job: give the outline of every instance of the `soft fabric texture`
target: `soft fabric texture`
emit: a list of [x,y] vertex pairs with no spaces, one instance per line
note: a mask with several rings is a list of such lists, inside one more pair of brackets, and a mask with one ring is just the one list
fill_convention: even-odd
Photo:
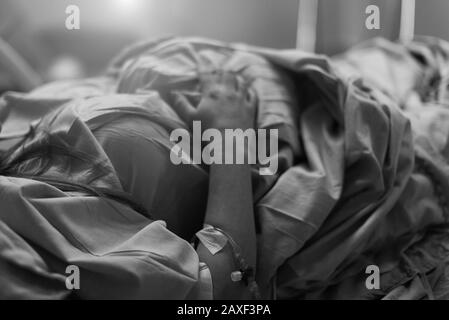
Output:
[[[449,245],[447,229],[448,209],[445,200],[449,195],[448,139],[447,124],[449,109],[434,97],[444,97],[441,87],[434,79],[443,79],[449,53],[446,43],[428,39],[405,46],[381,40],[366,43],[335,59],[294,50],[274,50],[193,38],[166,38],[134,45],[118,55],[104,77],[68,83],[50,84],[26,95],[10,94],[4,96],[1,107],[9,110],[2,135],[11,136],[0,143],[5,149],[16,131],[27,132],[30,123],[51,111],[44,119],[52,126],[50,134],[58,134],[75,148],[83,148],[110,169],[98,176],[77,162],[61,168],[56,160],[52,173],[80,177],[91,183],[130,193],[137,202],[146,208],[151,217],[147,217],[111,200],[67,194],[45,184],[22,179],[2,177],[0,183],[2,198],[0,264],[21,262],[24,273],[14,272],[2,279],[12,288],[22,288],[15,294],[33,297],[64,297],[62,266],[69,263],[80,266],[83,280],[81,298],[107,297],[116,293],[125,298],[181,298],[189,296],[202,284],[200,263],[194,250],[183,239],[200,228],[207,195],[207,168],[189,165],[173,166],[169,161],[170,133],[174,128],[187,127],[171,109],[170,91],[184,91],[193,103],[198,103],[200,74],[218,68],[239,73],[253,84],[259,98],[257,123],[259,128],[278,128],[280,133],[279,170],[275,176],[259,176],[255,169],[253,179],[256,221],[258,232],[257,280],[265,297],[270,297],[274,284],[278,298],[439,298],[447,296],[446,263]],[[365,286],[366,266],[376,264],[381,270],[381,289],[369,291]],[[167,220],[167,228],[154,220]],[[10,258],[21,251],[23,259]],[[31,285],[26,277],[38,277]],[[58,121],[50,121],[56,114]]]

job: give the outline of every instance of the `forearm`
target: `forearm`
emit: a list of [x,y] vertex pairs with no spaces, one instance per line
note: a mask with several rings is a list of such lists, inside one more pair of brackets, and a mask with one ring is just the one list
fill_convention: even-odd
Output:
[[241,248],[244,255],[250,265],[254,266],[256,259],[255,246],[256,248],[256,241],[251,178],[251,170],[250,165],[212,165],[210,172],[209,196],[205,223],[219,228],[227,232]]
[[[256,237],[253,206],[251,180],[251,170],[250,165],[212,165],[210,169],[210,175],[209,196],[207,209],[205,223],[220,229],[227,233],[239,247],[243,257],[248,265],[255,268],[256,264]],[[201,260],[208,264],[211,271],[214,285],[214,297],[223,299],[250,298],[249,292],[242,282],[231,282],[231,273],[237,270],[235,263],[234,253],[232,248],[229,244],[217,254],[212,255],[201,243],[198,250]]]

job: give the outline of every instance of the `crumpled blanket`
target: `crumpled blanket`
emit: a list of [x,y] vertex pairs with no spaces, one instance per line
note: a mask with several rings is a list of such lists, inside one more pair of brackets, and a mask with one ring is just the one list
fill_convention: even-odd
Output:
[[[448,45],[442,41],[429,39],[404,45],[377,39],[354,48],[342,56],[333,58],[292,50],[276,50],[195,38],[166,38],[137,44],[124,50],[111,64],[106,76],[94,80],[47,85],[28,94],[38,101],[55,94],[58,99],[81,98],[109,93],[142,94],[156,91],[161,99],[170,104],[170,92],[176,90],[185,92],[196,102],[200,72],[221,68],[239,73],[253,83],[259,98],[258,128],[278,128],[280,133],[279,170],[276,176],[254,176],[254,192],[258,238],[257,280],[265,297],[271,297],[273,290],[280,299],[310,298],[349,299],[447,297],[447,284],[444,279],[449,237],[445,226],[449,217],[446,200],[449,194],[448,137],[449,110],[444,104],[446,63],[449,56]],[[381,287],[371,291],[365,286],[366,268],[369,264],[379,266],[381,273]],[[11,120],[5,123],[6,134],[19,126]],[[19,113],[20,118],[30,121],[37,118],[39,114],[25,115]]]
[[[325,218],[321,226],[297,253],[291,256],[278,272],[278,290],[283,297],[354,299],[384,298],[388,299],[447,298],[447,293],[440,289],[447,286],[446,268],[448,253],[447,230],[446,225],[449,217],[448,198],[448,148],[449,128],[447,124],[449,111],[446,103],[434,97],[444,97],[447,87],[434,79],[440,79],[444,84],[447,74],[448,43],[436,39],[426,38],[407,45],[396,44],[382,39],[376,39],[360,45],[332,61],[337,73],[349,79],[362,79],[357,86],[367,93],[367,97],[359,97],[355,102],[351,100],[351,91],[346,93],[345,118],[352,122],[345,122],[345,161],[343,190],[335,206]],[[381,285],[379,290],[368,290],[365,285],[366,269],[369,265],[379,266],[381,273]],[[359,118],[350,118],[353,108],[358,108]],[[353,154],[358,154],[355,163],[348,162]]]

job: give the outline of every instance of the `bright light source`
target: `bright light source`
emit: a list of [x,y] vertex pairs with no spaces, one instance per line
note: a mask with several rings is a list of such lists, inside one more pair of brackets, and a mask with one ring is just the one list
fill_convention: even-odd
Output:
[[118,10],[119,10],[126,13],[140,11],[138,10],[142,8],[142,0],[114,0],[116,6]]

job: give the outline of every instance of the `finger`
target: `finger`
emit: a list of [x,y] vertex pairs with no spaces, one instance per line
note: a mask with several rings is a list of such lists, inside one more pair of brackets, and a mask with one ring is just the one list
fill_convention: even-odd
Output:
[[216,71],[212,71],[214,72],[201,73],[199,76],[200,84],[200,89],[203,94],[211,90],[213,85],[216,83],[216,79],[217,75],[216,76]]
[[196,111],[198,105],[200,102],[203,96],[201,92],[195,91],[189,91],[187,92],[182,92],[182,95],[191,103],[189,104],[195,108]]
[[259,112],[258,107],[258,98],[257,93],[253,88],[249,88],[248,90],[247,97],[247,102],[250,109],[251,110],[252,110],[254,118],[254,123],[258,122],[257,121]]
[[246,99],[247,103],[251,106],[255,106],[257,103],[257,96],[256,91],[252,88],[248,88],[247,91],[246,95]]
[[173,98],[173,102],[172,107],[182,120],[188,123],[190,123],[191,120],[196,110],[190,103],[186,97],[182,94],[178,92],[172,92],[171,95]]
[[225,71],[221,71],[221,72],[219,75],[219,83],[225,87],[225,88],[234,90],[238,90],[238,82],[237,77],[234,73]]
[[240,93],[246,93],[247,89],[248,89],[248,85],[246,80],[245,80],[243,76],[239,75],[236,76],[237,87],[237,91]]

